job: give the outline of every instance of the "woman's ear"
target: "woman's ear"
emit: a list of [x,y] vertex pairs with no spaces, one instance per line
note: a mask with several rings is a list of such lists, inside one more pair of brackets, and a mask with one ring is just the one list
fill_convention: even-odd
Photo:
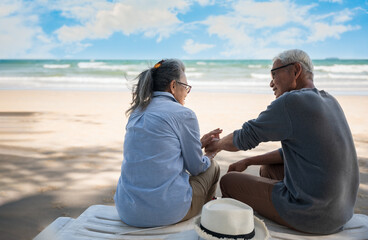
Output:
[[176,81],[174,80],[172,80],[169,85],[169,92],[173,94],[174,96],[176,89]]

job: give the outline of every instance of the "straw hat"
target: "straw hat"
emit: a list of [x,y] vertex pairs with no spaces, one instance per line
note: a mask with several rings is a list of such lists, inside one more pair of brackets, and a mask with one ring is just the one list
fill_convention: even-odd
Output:
[[270,236],[265,224],[259,219],[253,215],[253,209],[246,204],[234,199],[228,198],[220,198],[222,199],[212,200],[203,206],[201,216],[195,219],[195,229],[199,236],[202,238],[210,240],[225,239],[250,239],[261,240],[268,239]]

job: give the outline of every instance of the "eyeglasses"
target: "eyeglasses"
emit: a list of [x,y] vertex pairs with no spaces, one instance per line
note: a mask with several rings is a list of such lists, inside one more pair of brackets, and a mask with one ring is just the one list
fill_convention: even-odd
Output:
[[295,62],[291,63],[275,68],[271,69],[270,71],[272,72],[282,68],[284,68],[291,65],[295,64]]
[[190,93],[192,86],[189,85],[178,81],[176,81],[177,83],[182,85],[186,90],[188,94]]

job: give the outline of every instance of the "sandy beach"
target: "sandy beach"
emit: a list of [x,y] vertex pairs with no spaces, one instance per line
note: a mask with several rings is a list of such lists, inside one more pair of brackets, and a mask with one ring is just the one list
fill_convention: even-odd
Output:
[[[113,196],[120,172],[126,121],[125,111],[129,106],[131,96],[130,92],[23,91],[10,91],[0,91],[0,239],[31,239],[58,217],[65,216],[76,218],[89,206],[97,204],[114,205]],[[242,126],[243,122],[256,117],[275,97],[271,95],[228,93],[209,93],[192,91],[187,97],[185,105],[195,111],[197,115],[202,135],[218,127],[222,128],[224,136]],[[336,96],[345,112],[353,135],[359,160],[360,174],[360,185],[357,202],[355,208],[356,213],[368,214],[368,96]],[[215,156],[221,167],[222,174],[226,173],[229,164],[243,158],[273,150],[281,146],[279,142],[272,142],[259,145],[256,149],[246,152],[242,151],[235,153],[222,152]],[[254,174],[258,173],[258,167],[252,166],[246,171]],[[217,195],[221,195],[218,188]]]

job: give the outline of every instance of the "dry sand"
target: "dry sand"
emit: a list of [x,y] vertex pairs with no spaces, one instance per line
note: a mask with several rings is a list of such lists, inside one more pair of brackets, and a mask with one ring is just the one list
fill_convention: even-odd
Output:
[[[61,216],[78,217],[89,205],[100,204],[113,205],[113,196],[120,171],[123,141],[127,119],[124,114],[132,98],[129,92],[90,92],[44,91],[0,91],[0,239],[31,239],[57,218]],[[271,95],[264,95],[192,92],[187,98],[186,106],[194,110],[198,118],[202,134],[218,127],[222,128],[225,135],[240,127],[244,121],[254,118],[275,98]],[[337,96],[345,112],[353,134],[358,154],[360,170],[360,187],[355,212],[368,214],[368,96]],[[280,143],[265,143],[250,151],[233,153],[221,152],[216,157],[224,174],[229,164],[245,157],[263,153],[280,147]],[[246,170],[257,175],[258,168],[254,166]]]

